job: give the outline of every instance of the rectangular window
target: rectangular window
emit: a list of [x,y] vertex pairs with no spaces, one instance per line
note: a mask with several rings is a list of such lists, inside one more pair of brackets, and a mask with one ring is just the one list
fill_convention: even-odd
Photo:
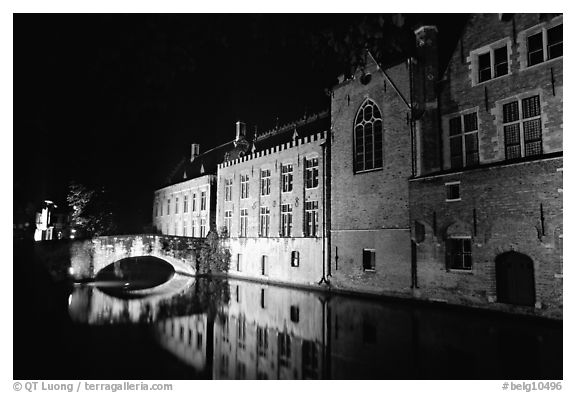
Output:
[[191,236],[194,237],[196,236],[196,231],[197,223],[195,219],[192,220],[191,229]]
[[232,179],[225,179],[225,201],[231,201],[232,199]]
[[204,211],[206,210],[206,201],[207,203],[206,197],[206,193],[207,192],[203,191],[201,193],[201,210]]
[[318,201],[306,201],[305,204],[305,236],[310,237],[317,237],[318,213]]
[[[260,304],[262,309],[264,309],[266,308],[266,304],[265,289],[263,288],[261,288],[260,299]],[[264,259],[264,256],[263,257]]]
[[155,204],[155,209],[154,207],[155,213],[155,217],[158,217],[159,213],[159,204],[157,201]]
[[188,212],[188,195],[184,195],[184,199],[183,212],[186,213]]
[[281,237],[290,237],[292,229],[292,204],[281,204]]
[[168,199],[167,204],[167,215],[170,215],[170,205],[171,201],[172,200]]
[[[236,266],[236,270],[239,272],[243,271],[242,270],[242,254],[237,254]],[[237,302],[239,302],[239,288],[237,285]]]
[[175,202],[175,214],[178,214],[179,212],[179,199],[180,198],[176,197]]
[[455,169],[464,167],[478,166],[479,160],[478,125],[477,111],[455,117],[449,120],[449,134],[450,146],[451,168]]
[[536,65],[545,61],[563,56],[563,24],[561,24],[547,29],[543,29],[527,37],[527,60],[528,66]]
[[194,193],[192,197],[192,210],[193,212],[197,211],[196,197],[196,193]]
[[371,249],[363,249],[363,267],[364,271],[375,271],[376,266],[375,263],[375,250]]
[[299,267],[300,258],[299,251],[292,251],[291,254],[291,266],[294,267]]
[[270,186],[271,182],[270,173],[271,173],[269,169],[267,170],[262,170],[261,173],[261,195],[263,196],[270,195]]
[[203,336],[201,332],[197,332],[196,339],[196,345],[197,349],[202,349],[203,340]]
[[241,175],[241,199],[245,199],[249,197],[249,176],[247,175]]
[[269,235],[270,221],[270,211],[269,207],[260,207],[260,223],[259,232],[261,237],[268,237]]
[[445,183],[446,191],[446,201],[457,201],[461,200],[460,191],[460,182],[453,182],[449,183]]
[[187,223],[185,220],[183,223],[183,236],[187,236]]
[[226,212],[225,210],[225,219],[224,224],[228,233],[229,235],[232,227],[232,212],[231,210],[227,210]]
[[282,165],[281,169],[282,179],[282,192],[291,192],[293,188],[293,165],[291,164],[284,164],[286,165]]
[[449,238],[446,242],[446,261],[447,269],[462,270],[472,270],[471,242],[471,238]]
[[506,159],[512,159],[521,157],[538,155],[542,154],[541,110],[539,96],[537,95],[521,100],[522,109],[520,112],[520,101],[514,101],[503,105],[503,123],[505,150]]
[[318,187],[319,180],[318,179],[319,172],[318,171],[318,158],[311,158],[305,160],[305,186],[307,189],[314,188]]
[[164,205],[161,201],[160,206],[160,215],[163,216],[164,214]]
[[240,237],[246,237],[247,235],[248,221],[248,209],[241,209],[240,216]]
[[509,73],[508,60],[508,48],[507,43],[499,44],[498,43],[493,46],[485,50],[479,49],[484,53],[477,53],[477,77],[478,83],[484,82],[498,77],[506,75]]
[[203,217],[200,221],[200,237],[206,237],[206,219],[204,218]]

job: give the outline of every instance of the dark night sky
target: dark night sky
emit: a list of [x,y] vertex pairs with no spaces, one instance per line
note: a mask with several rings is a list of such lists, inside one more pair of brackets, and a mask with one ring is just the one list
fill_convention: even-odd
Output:
[[[242,120],[262,131],[274,125],[277,117],[281,123],[293,120],[305,114],[329,108],[329,99],[324,90],[333,86],[343,69],[341,58],[325,37],[340,39],[364,17],[357,15],[185,15],[131,15],[20,14],[14,16],[14,209],[48,198],[61,203],[65,201],[67,183],[72,180],[91,185],[105,185],[123,213],[121,220],[125,231],[135,230],[150,220],[152,191],[162,185],[163,178],[183,156],[189,154],[190,143],[199,142],[203,151],[234,138],[234,121]],[[451,29],[455,20],[463,17],[437,15],[418,18],[414,15],[409,18],[437,22],[442,35]]]

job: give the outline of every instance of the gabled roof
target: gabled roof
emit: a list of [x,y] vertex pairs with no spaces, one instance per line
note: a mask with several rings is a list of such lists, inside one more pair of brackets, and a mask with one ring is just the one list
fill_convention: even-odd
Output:
[[226,153],[234,147],[233,142],[230,141],[200,154],[191,161],[189,157],[185,157],[179,162],[171,173],[166,179],[165,186],[174,184],[206,175],[212,174],[216,174],[217,170],[217,165],[223,162]]

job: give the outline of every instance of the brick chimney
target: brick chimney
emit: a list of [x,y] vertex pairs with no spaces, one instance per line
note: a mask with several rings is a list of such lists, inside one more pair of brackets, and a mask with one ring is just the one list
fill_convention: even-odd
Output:
[[441,170],[441,138],[438,120],[438,91],[439,71],[438,32],[436,26],[426,25],[418,28],[414,31],[416,44],[416,57],[413,69],[413,101],[414,109],[413,116],[416,121],[418,166],[417,173],[424,174]]
[[235,140],[237,141],[241,138],[246,138],[246,125],[244,122],[238,121],[236,123],[236,136]]
[[191,155],[190,162],[194,161],[194,160],[200,153],[200,145],[196,143],[192,143],[191,146]]

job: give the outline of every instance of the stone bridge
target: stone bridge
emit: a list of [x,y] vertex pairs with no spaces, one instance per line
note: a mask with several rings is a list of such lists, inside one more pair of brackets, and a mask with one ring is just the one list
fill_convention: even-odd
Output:
[[102,236],[81,242],[71,243],[71,274],[77,279],[94,278],[99,271],[111,264],[124,258],[144,256],[152,256],[163,260],[171,264],[177,272],[192,275],[196,273],[197,252],[204,242],[204,238],[195,238],[161,235],[141,235]]

